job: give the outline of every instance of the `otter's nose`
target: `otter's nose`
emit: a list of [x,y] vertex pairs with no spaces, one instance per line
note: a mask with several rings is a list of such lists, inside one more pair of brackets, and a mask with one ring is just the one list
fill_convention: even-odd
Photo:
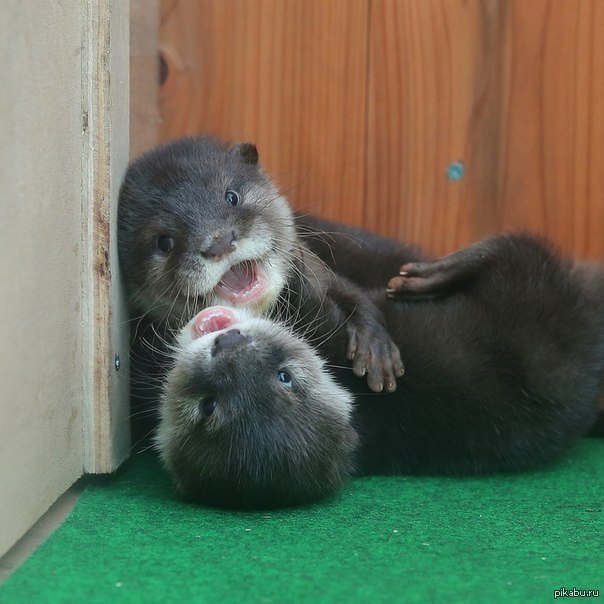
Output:
[[217,261],[230,254],[237,248],[237,234],[234,230],[229,232],[215,236],[207,249],[201,251],[201,255],[211,260]]
[[234,329],[223,333],[216,337],[211,353],[213,356],[222,351],[234,348],[241,345],[249,339],[246,336],[242,335],[238,329]]

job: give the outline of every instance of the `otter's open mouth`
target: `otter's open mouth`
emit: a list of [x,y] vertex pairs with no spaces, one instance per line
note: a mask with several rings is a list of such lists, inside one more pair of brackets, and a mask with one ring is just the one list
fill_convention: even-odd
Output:
[[234,310],[226,307],[218,306],[212,306],[198,313],[195,317],[192,324],[192,331],[195,339],[205,335],[226,329],[236,323],[238,319]]
[[214,292],[223,299],[236,306],[255,302],[264,296],[268,289],[268,277],[266,273],[256,260],[247,260],[233,266],[224,274],[216,287],[215,286]]

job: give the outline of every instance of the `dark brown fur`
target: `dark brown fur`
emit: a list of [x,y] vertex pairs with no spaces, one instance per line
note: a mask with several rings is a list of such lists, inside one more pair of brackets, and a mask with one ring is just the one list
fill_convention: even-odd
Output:
[[[198,502],[230,507],[270,507],[303,503],[331,495],[352,475],[406,473],[462,475],[525,470],[553,462],[590,429],[596,415],[604,368],[604,291],[601,268],[587,279],[584,269],[559,257],[542,241],[525,235],[496,237],[441,260],[408,264],[408,249],[349,228],[337,235],[336,226],[301,218],[302,228],[330,231],[329,237],[313,235],[307,243],[318,252],[328,238],[338,268],[367,289],[386,316],[388,328],[406,358],[407,370],[395,393],[374,395],[348,370],[340,368],[345,359],[335,354],[329,358],[330,367],[317,372],[315,351],[284,326],[242,326],[237,346],[227,346],[211,358],[203,356],[192,344],[183,346],[189,365],[179,359],[176,365],[178,380],[169,375],[158,444],[181,495]],[[195,409],[211,399],[217,408],[209,417],[200,412],[182,423],[183,410]],[[405,275],[392,278],[387,295],[384,288],[372,289],[392,275],[391,265],[405,264]],[[283,370],[291,377],[291,386],[284,390],[277,381]],[[355,248],[369,270],[356,271]],[[341,389],[312,383],[334,378]],[[355,393],[348,420],[343,409],[350,403],[350,393]],[[340,263],[341,241],[347,249]]]

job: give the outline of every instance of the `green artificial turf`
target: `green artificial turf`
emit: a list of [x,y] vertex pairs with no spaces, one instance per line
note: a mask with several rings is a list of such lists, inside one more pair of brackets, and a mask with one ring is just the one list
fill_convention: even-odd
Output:
[[466,479],[399,477],[373,477],[353,480],[335,499],[305,508],[256,513],[219,511],[181,503],[174,495],[168,479],[154,456],[145,454],[134,457],[114,476],[91,480],[73,513],[42,547],[0,587],[0,603],[89,602],[156,602],[250,603],[343,602],[551,602],[558,588],[604,590],[604,439],[585,439],[554,468],[528,474]]

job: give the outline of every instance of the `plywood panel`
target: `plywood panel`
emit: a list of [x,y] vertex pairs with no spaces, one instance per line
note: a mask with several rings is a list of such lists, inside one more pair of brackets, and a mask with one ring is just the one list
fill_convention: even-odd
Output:
[[0,259],[0,315],[2,322],[0,424],[0,555],[4,553],[84,471],[111,471],[128,453],[128,377],[125,367],[117,374],[113,365],[116,353],[127,360],[127,338],[115,267],[116,251],[113,237],[117,191],[127,160],[128,139],[127,4],[121,0],[105,0],[93,3],[82,0],[35,4],[9,0],[3,3],[0,24],[0,55],[3,60],[5,81],[0,101],[3,126],[0,130],[0,237],[5,247]]
[[368,4],[367,0],[261,0],[162,0],[161,49],[168,67],[168,76],[162,88],[161,107],[163,122],[161,136],[163,140],[187,134],[210,132],[231,140],[252,140],[257,143],[264,164],[295,205],[331,217],[344,217],[355,223],[361,222],[365,172],[365,141]]
[[60,4],[51,3],[34,7],[15,0],[3,3],[0,24],[0,55],[3,59],[5,81],[0,101],[3,126],[0,130],[0,238],[5,249],[0,256],[2,291],[0,299],[3,345],[0,349],[2,385],[0,404],[0,490],[1,494],[0,555],[82,474],[82,412],[81,263],[81,77],[80,60],[82,15],[79,0]]

